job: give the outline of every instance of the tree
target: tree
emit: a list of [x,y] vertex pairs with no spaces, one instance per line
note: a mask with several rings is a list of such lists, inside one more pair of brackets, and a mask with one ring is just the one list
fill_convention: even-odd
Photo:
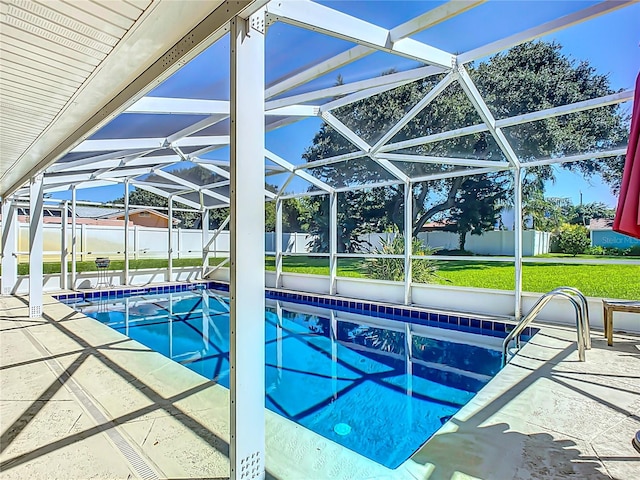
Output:
[[[310,213],[305,199],[293,198],[295,199],[288,199],[283,201],[282,212],[282,224],[283,232],[306,232],[309,227],[309,219]],[[274,232],[276,221],[276,205],[274,201],[265,203],[265,232]]]
[[529,216],[533,218],[533,228],[537,230],[549,232],[556,230],[564,223],[568,223],[573,216],[573,208],[569,198],[544,197],[543,192],[537,191],[525,200],[523,209],[525,217]]
[[[586,62],[577,63],[562,53],[560,44],[537,41],[517,46],[482,63],[468,66],[469,73],[495,117],[499,119],[611,94],[608,77],[599,74]],[[521,161],[608,149],[625,141],[628,121],[615,106],[600,107],[596,112],[585,111],[506,128],[505,133]],[[371,146],[443,77],[435,76],[405,85],[335,110],[334,115]],[[487,195],[488,199],[508,197],[513,189],[504,182],[511,175],[503,172],[477,181],[471,176],[417,183],[414,188],[413,233],[418,234],[426,222],[437,217],[449,217],[456,211],[461,212],[465,188],[472,189],[474,182],[496,179],[494,192]],[[454,83],[396,135],[391,143],[482,123],[481,119],[458,84]],[[357,219],[368,225],[379,223],[403,228],[403,187],[385,187],[352,192],[342,200]],[[408,148],[398,152],[434,156],[456,156],[471,159],[506,161],[504,154],[490,135],[479,133]],[[358,183],[373,183],[391,179],[392,175],[367,157],[342,164],[332,164],[312,169],[312,173],[331,185],[346,186]],[[336,131],[324,123],[303,156],[309,162],[351,152],[356,149]],[[587,176],[598,173],[616,190],[619,186],[623,159],[616,157],[564,164],[563,168],[578,170]],[[528,168],[524,181],[524,189],[526,198],[542,190],[544,181],[553,179],[553,170],[548,166]],[[427,163],[397,163],[397,167],[412,177],[453,171],[456,167]],[[350,243],[356,237],[362,224],[358,223],[352,228],[344,222],[343,243]],[[381,216],[369,215],[369,204],[377,208],[382,204],[385,210]],[[312,225],[319,222],[323,218],[313,216]]]
[[450,218],[455,224],[455,230],[459,235],[459,248],[462,252],[465,248],[466,237],[468,232],[479,235],[484,231],[492,229],[498,220],[502,203],[505,199],[507,191],[505,186],[506,180],[495,176],[481,175],[469,178],[458,191],[456,204],[451,210]]
[[572,216],[569,223],[583,225],[587,225],[591,219],[603,218],[608,219],[613,219],[615,216],[615,209],[608,208],[604,203],[598,202],[593,202],[573,207]]

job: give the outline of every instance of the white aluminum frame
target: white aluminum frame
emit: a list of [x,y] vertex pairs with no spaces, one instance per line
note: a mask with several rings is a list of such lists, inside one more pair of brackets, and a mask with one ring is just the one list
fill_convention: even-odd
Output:
[[230,269],[230,378],[231,411],[230,458],[232,479],[265,479],[265,408],[264,403],[265,381],[264,375],[265,329],[264,315],[265,307],[264,231],[265,213],[264,191],[265,181],[264,168],[264,88],[265,48],[264,33],[257,29],[264,20],[264,11],[259,11],[248,21],[236,17],[231,23],[231,136],[230,159],[231,172]]
[[43,297],[43,211],[44,189],[43,174],[32,177],[30,184],[29,207],[29,318],[36,318],[41,317],[42,313]]

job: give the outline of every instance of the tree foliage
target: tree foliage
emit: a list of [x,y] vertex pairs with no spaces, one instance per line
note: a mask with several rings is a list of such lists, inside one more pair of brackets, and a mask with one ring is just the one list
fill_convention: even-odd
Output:
[[450,211],[450,218],[455,225],[455,230],[459,236],[459,249],[464,252],[467,233],[479,235],[484,231],[492,229],[498,221],[502,204],[506,198],[507,194],[506,180],[502,178],[492,178],[488,175],[481,175],[468,178],[457,193],[457,201]]
[[[599,74],[586,62],[576,62],[563,54],[559,44],[537,41],[519,45],[484,62],[468,66],[469,74],[497,119],[505,118],[614,93],[606,76]],[[584,111],[506,128],[505,133],[521,161],[560,156],[612,148],[626,141],[627,121],[616,106],[606,106],[595,111]],[[460,231],[480,231],[493,225],[491,218],[512,194],[511,173],[505,172],[415,183],[412,227],[415,236],[430,219],[455,217],[464,223]],[[442,76],[433,76],[411,83],[335,110],[335,116],[371,146],[441,80]],[[339,197],[342,212],[348,209],[352,222],[342,217],[340,241],[345,251],[356,249],[352,244],[359,233],[375,226],[403,228],[403,194],[401,186],[359,190]],[[394,143],[482,123],[478,114],[458,83],[454,82],[389,142]],[[470,159],[508,161],[493,137],[483,132],[399,150],[395,152],[432,156],[460,157]],[[310,172],[330,185],[338,187],[391,180],[393,176],[372,160],[368,157],[317,167]],[[323,124],[303,156],[309,162],[355,151],[347,140],[327,124]],[[578,170],[586,176],[600,174],[616,190],[621,179],[622,159],[618,157],[563,164],[563,168]],[[396,162],[396,166],[413,178],[434,174],[447,173],[461,168],[441,164]],[[544,181],[553,179],[553,169],[543,166],[528,169],[524,181],[525,199],[542,190]],[[319,197],[311,200],[318,215],[312,217],[311,231],[325,231],[328,208]],[[484,198],[477,199],[478,203],[494,202],[490,209],[475,204],[471,194],[478,184],[485,184]]]
[[581,205],[573,205],[569,198],[546,197],[540,192],[535,194],[525,202],[524,216],[530,216],[533,220],[533,227],[538,230],[550,232],[557,230],[565,223],[569,224],[588,225],[590,220],[598,218],[613,219],[615,215],[615,210],[608,207],[603,203],[599,202],[594,202]]

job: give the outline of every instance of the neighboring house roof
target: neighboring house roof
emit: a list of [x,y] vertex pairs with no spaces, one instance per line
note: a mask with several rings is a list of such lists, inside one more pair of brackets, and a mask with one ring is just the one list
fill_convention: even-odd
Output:
[[[168,219],[168,215],[162,213],[151,209],[138,208],[140,209],[133,209],[129,211],[130,216],[131,215],[143,212],[147,212],[156,216],[163,218]],[[120,209],[116,211],[102,216],[108,218],[119,217],[123,217],[125,213],[124,209]]]
[[456,222],[445,220],[443,221],[437,221],[425,223],[422,228],[422,230],[442,230],[449,229],[455,227]]
[[87,218],[104,218],[109,216],[122,210],[118,208],[99,207],[89,206],[81,206],[77,205],[75,210],[76,214],[76,217]]
[[[165,214],[152,209],[139,208],[137,209],[130,210],[129,214],[132,215],[140,213],[146,212],[155,216],[168,220],[169,216]],[[105,215],[101,218],[123,218],[125,213],[123,208],[115,212]],[[179,224],[182,220],[174,218],[172,223],[175,225]]]
[[589,226],[589,230],[609,230],[613,228],[614,219],[598,218],[594,218],[590,219]]

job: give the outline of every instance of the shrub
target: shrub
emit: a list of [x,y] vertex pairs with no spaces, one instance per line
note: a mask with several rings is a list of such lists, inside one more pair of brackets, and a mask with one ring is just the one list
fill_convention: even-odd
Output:
[[633,245],[628,249],[629,251],[628,255],[633,256],[640,256],[640,245]]
[[557,243],[561,253],[565,253],[575,256],[584,253],[590,245],[590,239],[588,235],[588,231],[584,226],[580,225],[563,224],[560,228],[557,234]]
[[[404,259],[400,258],[375,258],[366,260],[365,267],[366,272],[369,278],[399,281],[404,281]],[[429,283],[439,276],[437,274],[438,269],[436,261],[424,259],[424,260],[414,261],[412,265],[412,281],[422,283]],[[404,255],[404,236],[395,234],[394,238],[388,241],[381,239],[381,248],[374,248],[370,253],[389,255]],[[433,255],[436,250],[423,244],[422,240],[413,239],[412,244],[413,255]]]
[[640,256],[640,245],[635,245],[630,247],[622,249],[623,248],[606,247],[598,246],[589,247],[586,251],[587,254],[594,255],[622,256]]
[[607,255],[607,251],[604,247],[600,246],[592,246],[588,248],[587,247],[586,254],[591,255]]

